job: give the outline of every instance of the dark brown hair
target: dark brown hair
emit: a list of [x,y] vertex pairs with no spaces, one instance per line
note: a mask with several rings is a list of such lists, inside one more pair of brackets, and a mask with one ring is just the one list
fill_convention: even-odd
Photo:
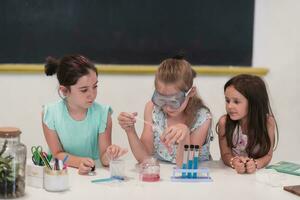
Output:
[[[162,62],[156,72],[155,77],[155,86],[157,89],[157,82],[160,81],[166,84],[176,84],[179,90],[186,92],[193,86],[193,80],[196,76],[195,70],[191,67],[190,63],[181,57],[176,57],[167,59]],[[197,113],[200,108],[204,107],[208,109],[204,104],[201,98],[197,94],[190,98],[186,108],[185,107],[184,113],[186,117],[186,123],[189,127],[194,123]]]
[[58,60],[52,57],[48,57],[46,60],[45,69],[45,74],[48,76],[54,75],[56,73],[60,85],[64,86],[70,90],[70,86],[74,85],[77,83],[78,79],[85,75],[89,74],[89,70],[90,70],[94,71],[98,76],[97,70],[93,63],[88,59],[85,57],[81,55],[67,55],[62,58]]
[[[268,117],[273,117],[275,122],[277,135],[277,142],[278,140],[278,130],[275,118],[272,112],[267,91],[266,86],[263,80],[259,76],[245,74],[241,74],[236,76],[232,78],[225,84],[224,88],[224,92],[230,86],[232,86],[248,100],[247,132],[248,140],[246,151],[250,157],[255,158],[259,158],[267,154],[271,147],[271,142],[268,133],[267,125],[268,121]],[[230,119],[229,115],[227,113],[226,118],[225,132],[227,143],[231,149],[234,145],[232,140],[234,131],[239,124],[239,120],[234,121]],[[259,147],[258,151],[255,149],[258,145]]]

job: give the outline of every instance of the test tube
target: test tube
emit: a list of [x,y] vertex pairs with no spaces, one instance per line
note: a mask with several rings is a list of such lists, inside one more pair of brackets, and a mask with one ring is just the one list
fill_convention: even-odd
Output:
[[182,171],[182,176],[183,178],[187,177],[186,168],[187,170],[188,157],[188,153],[189,145],[184,145],[184,152],[183,156]]
[[[193,164],[194,150],[194,145],[190,145],[189,157],[188,164],[188,168],[189,170],[193,169]],[[192,173],[190,170],[188,173],[188,178],[192,178]]]
[[195,145],[194,155],[193,164],[193,168],[194,170],[193,174],[193,178],[197,178],[198,163],[199,153],[199,145]]

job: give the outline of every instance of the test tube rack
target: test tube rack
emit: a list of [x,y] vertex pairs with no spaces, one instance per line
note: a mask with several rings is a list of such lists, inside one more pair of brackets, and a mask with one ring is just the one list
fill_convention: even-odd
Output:
[[[213,181],[209,174],[209,169],[204,167],[196,169],[184,169],[176,167],[173,168],[173,173],[171,177],[171,181],[176,182],[211,182]],[[186,175],[188,174],[191,174],[191,176]],[[184,176],[182,175],[185,174]]]

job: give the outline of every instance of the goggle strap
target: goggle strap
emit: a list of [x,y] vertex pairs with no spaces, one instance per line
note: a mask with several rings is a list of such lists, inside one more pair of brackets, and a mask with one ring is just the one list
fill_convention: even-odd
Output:
[[191,91],[193,87],[193,86],[185,93],[185,97],[188,96]]

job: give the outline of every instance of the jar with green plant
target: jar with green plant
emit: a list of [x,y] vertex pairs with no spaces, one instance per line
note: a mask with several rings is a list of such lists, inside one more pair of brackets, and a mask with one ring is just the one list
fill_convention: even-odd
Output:
[[19,129],[11,127],[0,127],[0,198],[16,198],[25,195],[25,177],[26,155],[26,146],[20,142],[20,136],[21,132]]

